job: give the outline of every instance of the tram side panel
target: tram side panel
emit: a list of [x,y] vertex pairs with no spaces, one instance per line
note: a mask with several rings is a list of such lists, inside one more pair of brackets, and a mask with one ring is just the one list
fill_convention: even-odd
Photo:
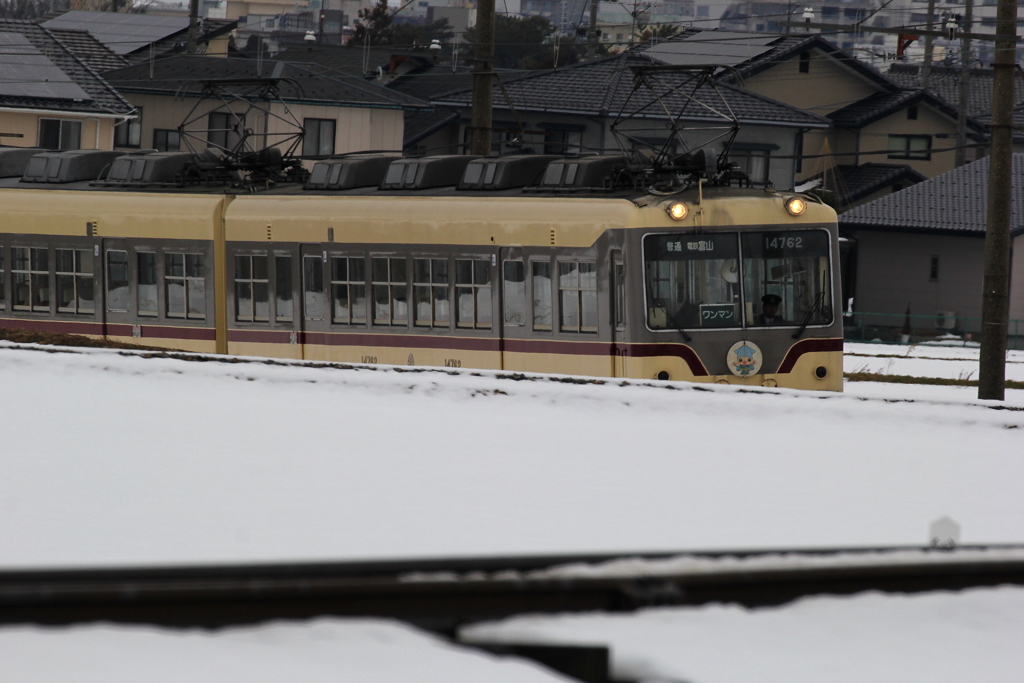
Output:
[[0,324],[8,327],[54,333],[68,333],[143,345],[202,352],[217,352],[217,267],[215,261],[215,227],[223,212],[224,197],[7,189],[0,191],[4,219],[0,225]]

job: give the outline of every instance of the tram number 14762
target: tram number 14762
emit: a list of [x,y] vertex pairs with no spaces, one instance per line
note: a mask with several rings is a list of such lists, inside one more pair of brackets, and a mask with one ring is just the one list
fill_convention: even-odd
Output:
[[445,367],[460,368],[462,364],[460,359],[452,359],[448,358],[450,359],[445,359]]

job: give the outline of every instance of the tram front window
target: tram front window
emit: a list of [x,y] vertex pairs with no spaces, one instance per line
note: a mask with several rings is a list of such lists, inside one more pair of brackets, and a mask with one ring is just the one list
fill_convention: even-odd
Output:
[[741,325],[739,272],[737,266],[738,251],[737,234],[687,235],[674,234],[649,235],[644,238],[644,249],[648,294],[648,324],[651,329],[682,329],[736,327]]
[[814,325],[829,325],[832,319],[831,275],[829,265],[829,234],[821,230],[784,232],[759,232],[742,234],[743,272],[747,325],[755,327]]

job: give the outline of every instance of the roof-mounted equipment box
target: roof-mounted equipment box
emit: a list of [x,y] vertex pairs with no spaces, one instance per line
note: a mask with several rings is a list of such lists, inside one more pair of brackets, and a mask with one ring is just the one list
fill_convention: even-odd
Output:
[[375,187],[381,184],[391,163],[401,158],[401,154],[361,155],[321,161],[315,163],[308,181],[303,187],[307,190],[345,190],[366,187]]
[[618,155],[604,155],[562,159],[549,164],[537,189],[544,191],[607,191],[614,186],[614,171],[625,166],[625,158]]
[[45,152],[37,154],[30,160],[22,177],[22,182],[48,183],[65,183],[96,180],[107,166],[124,153],[117,151],[87,150],[75,150],[59,152]]
[[0,147],[0,178],[18,177],[23,175],[26,168],[31,158],[35,155],[47,151],[40,148]]
[[380,186],[380,190],[395,190],[404,189],[408,190],[452,186],[458,185],[462,178],[468,163],[480,157],[465,155],[441,155],[415,158],[406,158],[394,161],[389,167],[385,177]]
[[192,159],[192,154],[185,152],[147,152],[138,152],[118,157],[113,161],[106,178],[96,181],[94,185],[113,186],[139,186],[173,184],[179,181],[179,176],[182,170]]
[[492,158],[487,157],[478,159],[469,163],[458,186],[458,190],[499,190],[524,187],[536,184],[549,163],[563,158],[556,155],[512,155],[504,157]]

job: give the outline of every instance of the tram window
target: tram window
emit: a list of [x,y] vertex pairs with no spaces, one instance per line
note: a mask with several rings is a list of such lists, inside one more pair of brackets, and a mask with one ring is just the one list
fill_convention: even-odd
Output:
[[107,250],[106,255],[106,307],[108,311],[117,312],[127,312],[129,303],[130,289],[128,252],[121,250]]
[[[803,324],[818,325],[831,324],[832,318],[831,276],[829,265],[830,238],[827,232],[819,230],[745,233],[742,237],[744,289],[747,325],[757,327],[786,325],[795,326]],[[765,310],[762,298],[773,295],[779,299],[777,308]]]
[[547,261],[532,261],[533,318],[533,329],[546,331],[552,329],[552,298],[551,275],[551,264]]
[[236,320],[247,322],[269,322],[269,277],[266,254],[255,255],[235,255],[235,276]]
[[625,284],[625,276],[624,265],[621,260],[621,254],[617,254],[613,259],[614,314],[615,325],[617,329],[621,329],[625,328],[625,309],[626,305]]
[[331,283],[333,295],[333,322],[339,324],[364,324],[366,320],[366,310],[367,306],[366,295],[365,261],[363,257],[332,257]]
[[456,271],[457,326],[464,328],[490,329],[492,325],[491,296],[491,265],[490,258],[484,259],[456,259]]
[[156,254],[152,252],[137,252],[137,280],[138,284],[137,293],[137,311],[139,316],[156,316],[158,312],[158,290],[156,260]]
[[165,258],[165,283],[167,307],[167,316],[175,318],[205,319],[206,307],[204,262],[202,254],[180,253],[166,253]]
[[408,321],[408,290],[406,261],[404,257],[392,258],[375,256],[372,260],[372,273],[374,305],[373,324],[378,325],[406,326]]
[[2,245],[0,245],[0,310],[5,309],[6,308],[5,287],[5,280],[4,276],[5,272],[4,249]]
[[48,250],[44,248],[36,248],[16,247],[12,249],[13,255],[12,264],[13,286],[13,309],[18,310],[28,310],[44,312],[50,312],[50,287],[48,259]]
[[504,312],[504,321],[506,325],[515,326],[522,326],[525,322],[525,298],[526,294],[525,285],[525,269],[523,260],[506,260],[503,264]]
[[275,258],[275,264],[276,312],[276,321],[281,322],[293,322],[292,260],[292,256],[278,255]]
[[581,332],[588,333],[597,331],[597,295],[596,264],[592,262],[571,262],[559,261],[560,330],[564,332]]
[[450,326],[450,308],[448,263],[447,259],[415,258],[413,273],[415,325],[423,327],[442,327],[446,328]]
[[55,249],[56,263],[57,291],[58,296],[57,307],[58,312],[90,315],[94,313],[94,267],[92,250],[66,249]]
[[308,320],[320,320],[324,319],[323,265],[321,256],[312,256],[308,255],[303,257],[303,296],[304,317]]
[[737,236],[733,233],[707,235],[660,234],[644,237],[644,254],[648,300],[647,323],[651,329],[677,329],[735,327],[740,326],[740,289],[737,262],[738,253]]

